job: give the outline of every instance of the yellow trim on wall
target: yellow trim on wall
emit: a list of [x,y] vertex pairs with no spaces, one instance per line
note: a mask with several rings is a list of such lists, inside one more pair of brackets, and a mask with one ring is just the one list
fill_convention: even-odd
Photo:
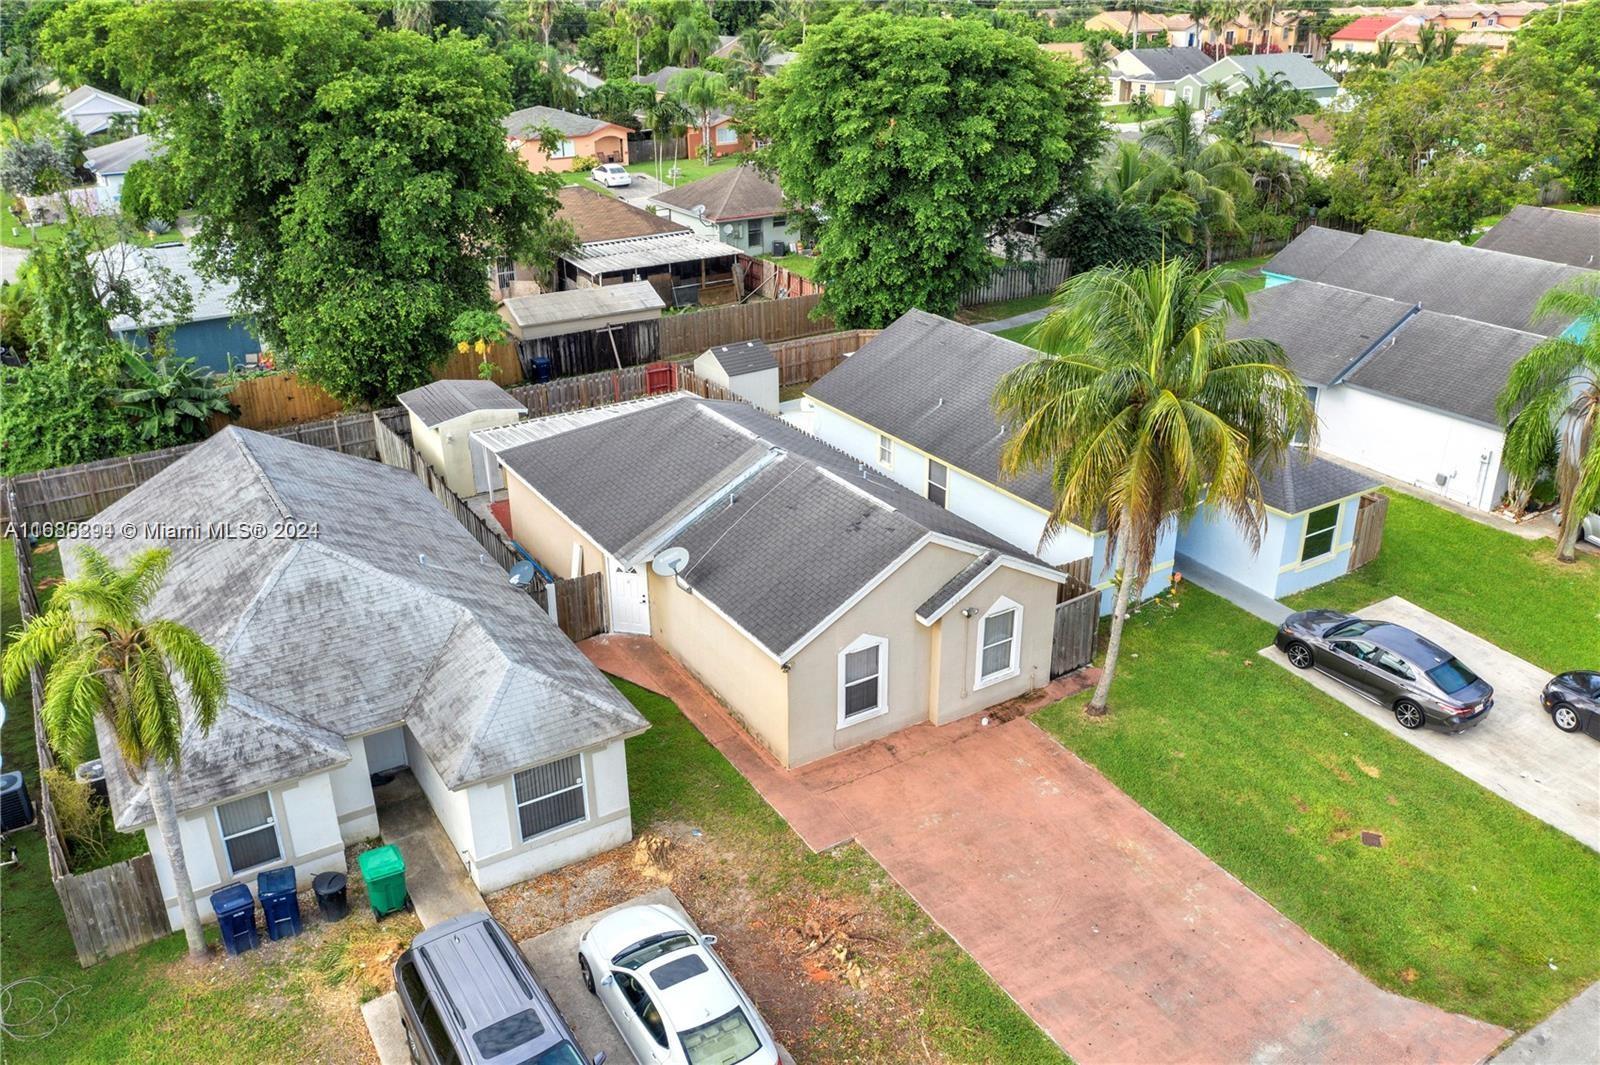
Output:
[[[1154,577],[1160,571],[1174,568],[1174,560],[1170,560],[1153,566],[1150,571],[1150,577]],[[1111,580],[1107,580],[1093,585],[1095,590],[1101,591],[1111,589],[1115,587],[1115,582]]]

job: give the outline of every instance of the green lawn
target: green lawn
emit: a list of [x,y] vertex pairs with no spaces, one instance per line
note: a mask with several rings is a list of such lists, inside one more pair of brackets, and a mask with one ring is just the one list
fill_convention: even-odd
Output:
[[771,261],[802,277],[813,279],[817,264],[817,258],[813,256],[794,254],[783,256],[776,256],[766,255],[761,258]]
[[1350,612],[1397,594],[1552,672],[1594,667],[1600,640],[1600,559],[1584,554],[1572,565],[1555,561],[1553,540],[1526,540],[1403,494],[1391,492],[1382,551],[1372,563],[1338,580],[1292,597],[1287,602],[1298,609],[1321,605]]
[[[681,158],[675,162],[669,158],[662,160],[660,167],[661,179],[669,185],[688,183],[737,166],[745,159],[741,154],[719,157],[708,163],[697,156],[693,158]],[[631,172],[656,177],[658,165],[654,161],[631,164],[626,168]],[[674,165],[680,170],[681,175],[675,182],[667,176]]]
[[[1129,619],[1109,716],[1096,722],[1081,714],[1086,695],[1048,708],[1036,720],[1123,790],[1291,919],[1386,989],[1509,1027],[1528,1028],[1600,976],[1600,928],[1589,905],[1600,890],[1600,856],[1484,789],[1256,654],[1272,640],[1272,627],[1196,587],[1185,584],[1177,594]],[[1382,848],[1363,846],[1362,830],[1382,833]]]
[[1049,305],[1053,293],[1047,292],[1030,296],[978,305],[962,309],[958,315],[959,320],[970,323],[991,322],[1043,308]]
[[[39,226],[32,230],[14,215],[9,204],[0,204],[0,245],[19,248],[31,248],[57,238],[64,228],[60,223]],[[133,243],[143,245],[183,240],[182,234],[175,228],[166,234],[155,234],[140,230],[133,231],[125,235]],[[108,223],[106,230],[108,240],[118,237]]]

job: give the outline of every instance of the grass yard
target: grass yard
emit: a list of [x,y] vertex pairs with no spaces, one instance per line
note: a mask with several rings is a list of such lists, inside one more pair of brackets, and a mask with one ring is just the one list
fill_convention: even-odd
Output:
[[[1600,930],[1585,904],[1600,892],[1600,855],[1535,819],[1257,655],[1271,641],[1272,627],[1198,588],[1184,584],[1179,592],[1130,618],[1109,717],[1096,721],[1081,714],[1086,695],[1048,708],[1035,720],[1172,828],[1381,986],[1407,996],[1513,1028],[1528,1028],[1600,976]],[[1363,829],[1383,834],[1381,849],[1362,845]]]
[[[56,239],[65,228],[59,223],[41,225],[32,230],[14,215],[9,204],[0,204],[0,246],[29,249]],[[175,228],[167,233],[157,234],[135,229],[126,236],[131,242],[144,246],[156,243],[183,241],[183,235]],[[114,227],[107,224],[105,228],[107,241],[118,239],[118,235],[113,232]]]
[[[740,153],[713,159],[709,164],[697,155],[691,158],[680,158],[675,162],[670,159],[662,159],[660,171],[662,181],[670,186],[685,184],[737,166],[745,159]],[[653,178],[657,176],[656,161],[629,164],[626,169],[633,173],[646,175]],[[676,182],[667,176],[675,165],[681,173]]]
[[1045,308],[1049,305],[1053,293],[1048,292],[1040,294],[962,308],[957,314],[957,320],[970,324],[996,321],[1016,315]]
[[1525,539],[1406,495],[1391,491],[1382,551],[1372,563],[1333,582],[1292,596],[1287,602],[1297,610],[1319,605],[1352,612],[1394,594],[1405,598],[1554,673],[1576,668],[1593,668],[1600,641],[1600,559],[1584,554],[1572,565],[1554,560],[1554,541]]
[[795,274],[813,280],[817,264],[817,257],[808,255],[790,254],[785,256],[764,255],[760,258],[773,262]]

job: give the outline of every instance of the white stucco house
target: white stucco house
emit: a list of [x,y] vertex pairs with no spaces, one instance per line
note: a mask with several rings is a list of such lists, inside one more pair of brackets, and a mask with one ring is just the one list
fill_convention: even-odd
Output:
[[84,168],[95,174],[95,189],[101,208],[112,209],[120,202],[122,187],[128,172],[136,163],[154,160],[159,153],[149,134],[138,134],[84,150]]
[[[189,625],[222,654],[229,670],[228,702],[211,730],[186,729],[175,790],[186,862],[201,914],[211,920],[208,894],[227,883],[252,882],[260,871],[289,863],[303,889],[317,872],[346,870],[345,847],[384,831],[372,774],[405,765],[415,777],[471,877],[486,892],[622,844],[631,836],[624,742],[648,725],[527,596],[508,585],[505,575],[409,471],[233,427],[214,436],[98,515],[104,526],[135,533],[89,541],[117,562],[148,546],[171,549],[171,569],[148,611]],[[118,830],[146,832],[172,919],[177,919],[177,894],[144,786],[120,759],[113,736],[101,733],[110,802]],[[63,539],[64,561],[75,570],[72,542]]]
[[144,109],[141,105],[106,90],[84,85],[71,90],[58,101],[57,107],[62,116],[86,136],[92,137],[108,132],[116,116],[124,115],[135,121]]

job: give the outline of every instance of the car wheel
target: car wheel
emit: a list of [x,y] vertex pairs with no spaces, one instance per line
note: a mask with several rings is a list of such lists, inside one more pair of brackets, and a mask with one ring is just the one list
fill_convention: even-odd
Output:
[[1403,727],[1409,730],[1421,729],[1425,723],[1425,716],[1420,707],[1408,700],[1401,700],[1394,705],[1394,712],[1397,722]]
[[1313,664],[1313,656],[1310,648],[1304,643],[1297,641],[1291,641],[1285,649],[1285,654],[1290,664],[1298,669],[1309,669]]
[[585,987],[591,995],[596,994],[596,988],[591,969],[585,957],[579,954],[579,965],[581,974]]
[[1552,712],[1552,719],[1556,726],[1564,732],[1573,733],[1579,731],[1581,726],[1581,721],[1577,712],[1574,708],[1564,703],[1556,705]]

